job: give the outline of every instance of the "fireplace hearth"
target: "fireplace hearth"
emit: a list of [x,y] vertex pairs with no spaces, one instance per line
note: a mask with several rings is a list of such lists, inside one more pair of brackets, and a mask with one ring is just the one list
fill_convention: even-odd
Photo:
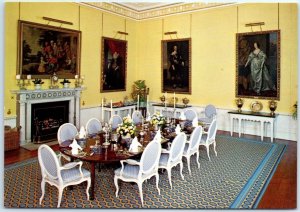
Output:
[[56,102],[32,104],[32,109],[31,124],[32,122],[31,131],[32,135],[31,136],[33,143],[43,143],[51,141],[57,138],[57,134],[58,128],[63,124],[69,122],[68,118],[69,116],[69,101],[59,101]]

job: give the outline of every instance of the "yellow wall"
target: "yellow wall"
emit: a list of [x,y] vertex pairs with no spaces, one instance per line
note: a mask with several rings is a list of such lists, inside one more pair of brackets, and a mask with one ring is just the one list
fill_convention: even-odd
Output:
[[[225,7],[197,12],[188,14],[166,17],[160,19],[144,21],[138,25],[138,52],[140,52],[137,66],[137,70],[144,70],[137,76],[142,79],[146,79],[146,83],[151,85],[151,99],[157,101],[162,94],[161,89],[161,39],[167,39],[176,38],[176,36],[163,35],[166,31],[177,31],[178,38],[184,38],[191,37],[192,47],[192,95],[178,95],[180,100],[186,96],[191,100],[190,103],[194,105],[204,105],[211,103],[221,108],[236,108],[235,101],[235,78],[236,70],[235,66],[236,56],[236,33],[248,32],[252,30],[248,27],[244,27],[246,23],[261,22],[266,22],[261,30],[274,30],[278,29],[278,4],[240,4],[238,5]],[[279,11],[279,28],[281,31],[281,69],[280,92],[280,100],[278,103],[277,112],[286,113],[291,113],[293,105],[297,99],[297,4],[280,4]],[[260,100],[263,104],[263,111],[269,112],[268,104],[268,100]],[[249,111],[252,99],[245,99],[244,108]],[[253,27],[254,32],[261,29]],[[147,36],[147,43],[142,38]]]
[[[177,38],[192,38],[192,48],[192,68],[192,95],[178,95],[180,102],[182,97],[188,97],[193,105],[204,105],[211,103],[220,108],[236,108],[234,101],[235,97],[235,66],[236,50],[235,37],[236,33],[249,32],[251,28],[245,27],[245,23],[264,22],[263,30],[275,30],[279,28],[281,32],[281,65],[280,98],[277,111],[283,113],[291,113],[292,106],[297,99],[297,47],[298,43],[297,34],[297,4],[280,4],[279,11],[279,24],[278,20],[278,4],[242,4],[200,11],[189,14],[185,14],[137,22],[81,5],[73,3],[44,3],[6,3],[5,8],[5,101],[6,114],[9,108],[12,114],[16,113],[15,96],[9,92],[13,89],[17,89],[15,78],[17,67],[17,23],[18,19],[34,22],[38,23],[47,24],[42,18],[44,16],[73,22],[73,25],[63,25],[63,27],[82,31],[81,58],[81,74],[86,76],[84,84],[88,87],[82,94],[82,102],[86,103],[83,107],[91,107],[98,106],[101,102],[101,98],[105,97],[109,100],[120,101],[126,95],[130,96],[133,82],[139,79],[144,79],[150,88],[150,101],[158,101],[161,94],[161,40],[172,38],[163,34],[167,31],[178,31]],[[126,92],[120,92],[100,93],[101,47],[101,36],[128,40],[127,73]],[[249,110],[249,105],[254,99],[246,99],[244,108]],[[264,105],[264,111],[268,111],[268,100],[260,100]],[[126,37],[115,32],[124,30],[130,34]],[[50,80],[44,80],[48,82],[42,86],[47,89]],[[55,27],[61,25],[50,22]],[[255,31],[261,29],[253,27]],[[177,37],[173,35],[173,39]]]
[[[5,115],[10,108],[12,115],[16,114],[16,108],[15,95],[10,92],[10,90],[18,89],[15,78],[17,71],[17,34],[19,15],[21,20],[44,24],[49,23],[41,18],[44,16],[67,21],[74,23],[71,25],[64,25],[61,27],[81,31],[81,58],[80,71],[85,77],[84,85],[88,88],[82,92],[81,107],[91,107],[100,106],[102,98],[111,99],[115,102],[123,99],[125,95],[130,95],[133,82],[135,81],[136,55],[136,22],[117,16],[101,12],[92,8],[72,3],[27,3],[10,3],[5,3],[5,95]],[[128,42],[127,64],[127,83],[125,92],[120,92],[100,93],[101,52],[101,38],[102,36],[125,40]],[[43,88],[48,88],[51,80],[44,79]],[[129,33],[129,36],[120,35],[115,32],[120,31],[125,31]],[[50,22],[49,25],[54,26],[60,26],[60,23]],[[33,84],[28,88],[33,90]]]

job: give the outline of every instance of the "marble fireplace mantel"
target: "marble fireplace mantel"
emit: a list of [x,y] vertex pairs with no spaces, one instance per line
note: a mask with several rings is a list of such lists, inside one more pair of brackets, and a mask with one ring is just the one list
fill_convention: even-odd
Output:
[[12,93],[17,95],[17,126],[21,126],[20,145],[23,145],[27,143],[31,142],[31,108],[32,104],[52,102],[61,101],[69,101],[69,122],[74,124],[78,129],[80,126],[80,103],[81,91],[85,88],[65,88],[61,89],[52,89],[30,90],[11,90]]

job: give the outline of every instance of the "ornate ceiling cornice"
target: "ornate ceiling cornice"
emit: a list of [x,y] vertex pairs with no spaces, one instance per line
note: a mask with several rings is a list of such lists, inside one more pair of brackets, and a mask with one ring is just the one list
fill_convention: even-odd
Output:
[[85,3],[81,3],[81,4],[93,7],[97,9],[102,10],[132,19],[137,20],[143,20],[161,17],[177,14],[191,12],[205,9],[218,7],[228,5],[234,3],[206,3],[202,2],[186,3],[182,3],[172,4],[168,6],[164,6],[157,8],[150,9],[138,11],[121,5],[116,3],[98,2],[83,2]]

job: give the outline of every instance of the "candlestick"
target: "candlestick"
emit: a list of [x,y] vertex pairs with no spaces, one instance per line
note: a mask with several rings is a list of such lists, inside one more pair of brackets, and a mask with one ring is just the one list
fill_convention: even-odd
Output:
[[146,97],[146,114],[148,111],[148,94]]
[[165,92],[165,106],[166,108],[167,96],[167,92]]
[[174,110],[175,108],[175,103],[176,105],[175,96],[175,91],[174,94],[173,98],[174,104]]
[[137,110],[139,110],[139,94],[137,97]]
[[101,112],[102,122],[104,122],[104,114],[103,101],[103,97],[102,99],[101,108]]
[[112,103],[112,99],[111,101],[111,117],[113,116],[113,112]]

